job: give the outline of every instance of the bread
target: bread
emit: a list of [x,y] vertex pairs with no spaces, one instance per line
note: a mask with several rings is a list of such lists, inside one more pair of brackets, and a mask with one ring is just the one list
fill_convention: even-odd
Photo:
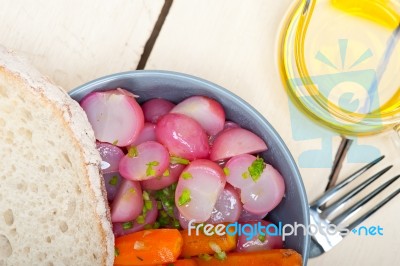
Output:
[[114,241],[104,185],[99,166],[101,159],[95,147],[94,133],[83,110],[60,88],[54,85],[23,60],[0,46],[0,265],[112,265],[114,257]]

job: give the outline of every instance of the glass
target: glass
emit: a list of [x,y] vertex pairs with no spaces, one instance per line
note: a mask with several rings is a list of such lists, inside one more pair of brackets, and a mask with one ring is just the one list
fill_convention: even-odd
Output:
[[370,135],[390,129],[400,130],[400,43],[400,0],[300,0],[291,13],[284,27],[281,41],[280,54],[280,71],[288,93],[294,104],[309,117],[321,124],[345,136],[353,136]]

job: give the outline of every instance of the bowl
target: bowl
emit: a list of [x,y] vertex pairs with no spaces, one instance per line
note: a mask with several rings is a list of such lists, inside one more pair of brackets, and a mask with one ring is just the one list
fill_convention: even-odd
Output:
[[[308,227],[309,221],[308,203],[301,177],[294,160],[283,141],[278,134],[265,118],[249,104],[229,91],[213,83],[196,77],[174,72],[164,71],[131,71],[105,76],[89,82],[76,88],[69,93],[72,98],[79,102],[86,95],[94,91],[102,91],[119,87],[131,91],[140,96],[137,100],[141,103],[152,98],[163,98],[173,102],[177,102],[194,95],[201,95],[213,98],[222,104],[226,113],[226,118],[235,122],[245,128],[250,130],[262,138],[268,145],[268,150],[260,154],[265,160],[276,168],[284,177],[286,188],[285,196],[281,203],[266,217],[274,223],[291,224],[302,224]],[[293,249],[300,253],[303,257],[303,266],[307,263],[310,238],[300,230],[299,234],[288,236],[285,241],[285,247]]]

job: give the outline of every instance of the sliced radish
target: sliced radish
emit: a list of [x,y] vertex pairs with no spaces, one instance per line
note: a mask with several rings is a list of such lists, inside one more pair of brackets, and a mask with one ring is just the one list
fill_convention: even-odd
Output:
[[226,167],[228,169],[229,173],[227,177],[227,182],[240,190],[241,198],[243,204],[243,208],[254,214],[262,215],[270,211],[279,204],[283,197],[285,189],[285,186],[282,175],[270,165],[264,163],[262,159],[248,154],[244,154],[233,157],[227,162]]
[[183,228],[181,229],[187,229],[188,227],[188,225],[190,221],[183,216],[176,207],[174,210],[174,214],[177,218],[181,227]]
[[241,214],[239,218],[239,222],[245,223],[245,222],[257,220],[262,220],[268,213],[268,212],[260,214],[255,214],[248,211],[244,209],[243,208]]
[[181,114],[170,114],[165,115],[157,122],[156,131],[157,140],[164,145],[165,145],[171,154],[177,156],[190,160],[205,158],[209,157],[209,148],[207,135],[200,125],[196,121],[189,117]]
[[177,104],[170,112],[173,113],[178,113],[186,115],[196,120],[209,135],[215,135],[223,129],[225,120],[225,113],[223,108],[220,103],[210,98],[203,96],[192,96]]
[[122,182],[122,178],[123,179],[119,174],[118,172],[109,172],[111,173],[107,173],[103,174],[103,176],[105,184],[107,194],[107,198],[109,202],[112,202],[113,201]]
[[124,155],[124,153],[121,148],[118,147],[114,145],[107,143],[96,142],[96,147],[99,152],[102,159],[101,168],[103,174],[109,173],[112,172],[117,172],[119,167],[119,163],[122,158]]
[[104,142],[112,143],[118,146],[126,146],[133,142],[136,139],[143,127],[144,122],[144,118],[142,110],[134,97],[130,93],[120,89],[103,92],[93,92],[86,96],[80,103],[80,104],[85,111],[92,126],[97,140]]
[[253,213],[258,214],[262,214],[270,211],[276,207],[281,201],[284,195],[285,189],[285,185],[282,177],[279,172],[270,165],[267,164],[260,178],[257,182],[253,182],[248,186],[241,188],[241,199],[243,204],[243,208]]
[[143,180],[141,183],[143,189],[148,190],[159,190],[165,188],[178,181],[179,176],[183,170],[186,166],[181,164],[170,164],[167,172],[162,175],[158,177],[147,180]]
[[212,146],[216,138],[223,132],[230,129],[235,128],[239,128],[241,127],[237,124],[231,121],[225,121],[224,125],[223,130],[218,133],[215,135],[210,135],[209,138],[209,145]]
[[[279,231],[277,226],[270,222],[262,220],[256,221],[250,221],[245,224],[242,224],[242,226],[244,233],[239,236],[238,239],[236,251],[239,252],[250,252],[283,248],[283,243],[282,236],[279,235]],[[257,226],[257,232],[253,237],[249,237],[253,231],[252,231],[255,226]],[[243,227],[246,224],[250,225],[252,228],[248,226]],[[260,230],[259,229],[260,225],[264,227]],[[264,234],[259,233],[260,231]]]
[[153,199],[151,199],[151,208],[150,210],[146,210],[146,213],[142,212],[138,217],[141,216],[145,219],[144,220],[143,222],[142,219],[137,219],[123,223],[119,222],[120,223],[113,223],[113,228],[114,236],[116,237],[143,230],[143,228],[144,230],[146,225],[150,225],[154,223],[156,220],[158,215],[157,202]]
[[193,219],[196,222],[203,222],[209,219],[217,200],[225,185],[225,176],[221,168],[215,163],[211,161],[203,159],[193,161],[183,171],[178,182],[175,194],[175,203],[179,211],[185,218],[189,220]]
[[239,194],[231,185],[227,184],[221,193],[215,205],[210,218],[207,221],[207,223],[215,224],[222,223],[232,223],[237,222],[240,216],[242,209],[242,204],[240,200]]
[[127,155],[122,158],[119,165],[119,171],[122,176],[127,179],[139,181],[154,178],[163,174],[167,169],[169,165],[169,154],[165,147],[157,142],[153,141],[148,141],[143,143],[142,143],[135,147],[130,148]]
[[144,142],[149,141],[156,141],[156,136],[155,131],[156,125],[148,122],[145,122],[143,128],[139,134],[135,141],[134,141],[127,147],[128,149],[133,146],[136,146]]
[[171,102],[164,99],[159,98],[155,98],[148,101],[142,104],[142,108],[144,115],[144,117],[147,122],[156,123],[160,117],[170,112],[170,110],[176,105]]
[[111,218],[112,222],[125,222],[130,221],[135,219],[139,216],[142,211],[143,207],[143,197],[141,187],[139,182],[127,180],[124,179],[119,189],[111,206]]
[[247,153],[252,154],[261,152],[267,150],[267,146],[265,142],[259,137],[250,131],[242,128],[232,128],[222,132],[215,140],[212,147],[210,155],[210,159],[214,161],[226,159],[238,155]]

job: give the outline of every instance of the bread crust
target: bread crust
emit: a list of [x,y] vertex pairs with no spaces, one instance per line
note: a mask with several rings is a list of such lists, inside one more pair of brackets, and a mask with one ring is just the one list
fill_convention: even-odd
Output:
[[69,97],[69,96],[62,88],[55,85],[47,78],[41,74],[24,59],[18,56],[12,51],[8,50],[0,45],[0,71],[16,82],[22,84],[31,89],[33,93],[37,95],[38,99],[51,108],[54,114],[57,114],[65,126],[65,129],[71,136],[74,141],[73,146],[77,147],[80,151],[83,167],[86,171],[86,183],[91,194],[87,196],[92,203],[93,210],[98,218],[98,231],[101,235],[102,243],[98,243],[104,251],[102,261],[102,265],[113,266],[114,256],[114,238],[104,181],[102,177],[100,165],[101,158],[96,148],[94,133],[92,129],[85,113],[78,103]]

